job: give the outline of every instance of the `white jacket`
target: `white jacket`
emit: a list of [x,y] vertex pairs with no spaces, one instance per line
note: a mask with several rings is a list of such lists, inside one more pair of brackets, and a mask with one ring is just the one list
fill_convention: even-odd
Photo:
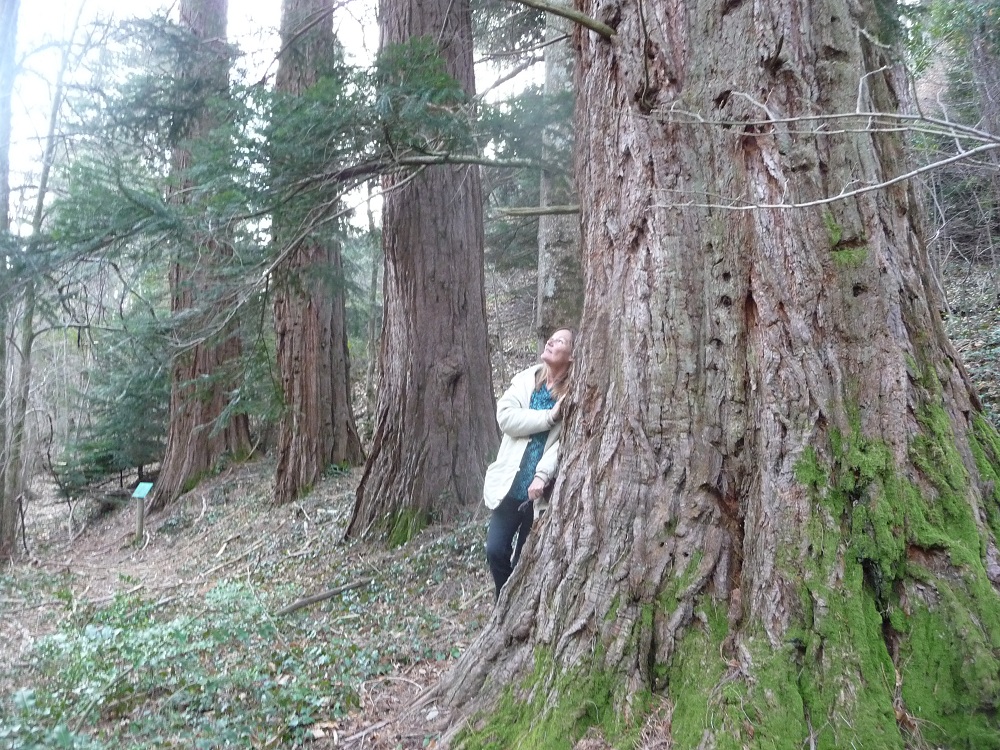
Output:
[[[532,435],[548,430],[547,441],[534,474],[548,484],[553,480],[558,465],[559,437],[561,429],[561,421],[551,425],[550,418],[552,410],[534,410],[530,408],[531,397],[535,387],[536,374],[543,365],[539,364],[515,375],[510,386],[497,403],[497,421],[503,433],[501,443],[496,460],[487,468],[483,493],[486,506],[491,509],[497,508],[510,489]],[[548,506],[548,501],[540,498],[534,505],[535,517]]]

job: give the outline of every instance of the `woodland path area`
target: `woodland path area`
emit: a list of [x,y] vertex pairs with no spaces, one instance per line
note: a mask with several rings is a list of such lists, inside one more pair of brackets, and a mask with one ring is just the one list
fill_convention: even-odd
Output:
[[[314,632],[316,640],[351,642],[359,654],[373,654],[366,668],[372,674],[357,685],[356,705],[323,709],[322,696],[314,695],[316,707],[298,732],[261,736],[252,746],[286,747],[303,740],[311,747],[406,748],[431,746],[437,712],[432,704],[410,713],[405,710],[481,629],[492,608],[492,587],[482,557],[485,514],[458,526],[430,529],[403,548],[390,550],[342,540],[360,471],[329,475],[304,501],[277,508],[270,505],[274,464],[265,460],[241,465],[205,482],[163,513],[150,517],[144,546],[134,546],[134,507],[101,513],[94,502],[87,523],[70,537],[66,503],[49,496],[35,499],[28,529],[30,556],[0,579],[0,693],[10,695],[19,688],[31,687],[39,676],[31,654],[38,641],[62,628],[78,626],[115,603],[152,608],[160,620],[197,611],[208,594],[224,582],[237,582],[263,604],[263,616],[273,618],[282,647]],[[344,592],[282,615],[282,608],[335,588]],[[156,696],[145,696],[151,710],[164,711]]]
[[[150,516],[142,547],[134,545],[134,507],[103,510],[95,499],[78,502],[70,529],[68,505],[48,490],[32,501],[27,518],[27,556],[0,576],[0,735],[18,719],[4,716],[13,695],[32,689],[32,710],[61,710],[68,730],[103,741],[94,747],[169,747],[222,746],[396,749],[437,747],[443,712],[420,698],[485,625],[493,609],[492,588],[483,557],[486,512],[425,531],[407,545],[393,549],[343,539],[361,472],[331,472],[302,502],[272,507],[274,465],[266,459],[237,466],[207,480],[162,513]],[[960,268],[945,282],[950,302],[946,323],[995,423],[1000,412],[1000,391],[996,377],[1000,348],[1000,301],[992,274]],[[75,669],[96,674],[81,674],[76,695],[65,695],[66,673]],[[94,640],[108,644],[118,660],[84,652]],[[83,632],[84,640],[54,641],[46,636]],[[576,747],[597,750],[605,744],[586,737]],[[131,642],[129,633],[156,634]],[[326,597],[308,604],[302,600],[318,593]],[[174,628],[165,638],[162,622]]]

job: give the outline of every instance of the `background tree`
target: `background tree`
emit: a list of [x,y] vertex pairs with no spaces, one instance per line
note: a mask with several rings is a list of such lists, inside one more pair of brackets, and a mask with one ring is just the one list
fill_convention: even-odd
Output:
[[[287,259],[278,269],[274,317],[277,336],[277,356],[285,405],[279,425],[275,500],[279,503],[293,501],[301,491],[312,486],[329,464],[357,464],[364,457],[352,410],[343,262],[338,244],[329,232],[309,228],[308,221],[319,223],[322,206],[331,211],[329,196],[310,192],[306,201],[284,203],[274,218],[275,242]],[[282,48],[279,57],[276,87],[279,94],[301,96],[324,75],[335,75],[336,44],[333,32],[333,0],[284,0],[282,8]]]
[[12,249],[10,229],[10,153],[12,114],[12,96],[15,74],[15,56],[18,12],[20,0],[0,0],[0,257],[4,262],[0,264],[0,279],[4,292],[0,293],[0,561],[10,558],[13,553],[16,537],[18,506],[16,500],[5,492],[7,459],[7,336],[9,301],[9,272],[6,258]]
[[[580,252],[579,217],[574,213],[542,213],[538,223],[538,263],[536,329],[541,346],[554,329],[566,326],[574,327],[578,324],[583,302],[583,288]],[[543,132],[543,143],[546,166],[542,171],[539,195],[541,209],[568,209],[577,203],[574,176],[557,167],[559,154],[572,153],[573,135],[570,115],[563,121],[550,124]],[[573,51],[569,41],[572,23],[553,14],[546,17],[545,92],[550,101],[561,103],[571,113],[573,96],[572,81]]]
[[[212,274],[220,269],[221,259],[231,253],[222,238],[197,231],[189,235],[187,249],[179,254],[171,270],[171,309],[174,316],[202,315],[201,325],[182,341],[174,362],[171,387],[170,415],[165,455],[151,501],[151,508],[160,509],[213,468],[223,456],[245,457],[251,448],[247,415],[227,410],[242,349],[237,327],[226,302],[212,297],[211,290],[219,284]],[[203,99],[189,115],[182,131],[183,141],[172,150],[171,169],[175,183],[172,201],[189,206],[205,199],[198,183],[193,147],[209,137],[211,129],[218,126],[207,99],[225,97],[228,90],[229,50],[226,41],[228,0],[182,0],[180,7],[180,24],[200,43],[183,74],[188,83]],[[205,317],[216,322],[205,325]]]
[[33,386],[34,348],[39,332],[36,325],[44,226],[50,179],[55,161],[64,93],[64,79],[71,65],[73,38],[79,29],[79,17],[78,13],[70,39],[62,47],[54,86],[42,156],[31,215],[30,236],[17,253],[11,255],[6,261],[17,270],[19,281],[17,314],[18,324],[15,329],[17,357],[9,416],[9,448],[5,468],[4,496],[19,509],[23,508],[26,488],[35,463],[30,457],[28,446],[30,431],[28,421],[29,403]]
[[592,30],[577,30],[577,131],[586,294],[572,414],[567,422],[563,464],[547,521],[532,539],[485,632],[466,652],[440,690],[462,717],[487,709],[467,744],[568,746],[592,724],[622,744],[649,729],[677,746],[1000,747],[994,716],[1000,694],[1000,648],[998,441],[943,330],[914,193],[905,183],[870,189],[908,170],[892,118],[838,119],[838,113],[895,111],[900,84],[882,43],[875,6],[832,0],[763,6],[624,2],[581,7],[616,26],[613,44]]
[[[431,519],[445,519],[472,508],[480,501],[482,479],[488,460],[498,444],[490,370],[483,277],[483,239],[481,186],[478,166],[442,165],[388,178],[383,214],[383,247],[385,255],[384,314],[379,371],[379,394],[373,441],[347,534],[352,537],[376,531],[403,542]],[[417,3],[410,0],[386,0],[380,4],[380,31],[382,52],[414,40],[424,43],[429,55],[440,55],[446,72],[468,97],[474,92],[470,9],[466,0]],[[388,75],[405,84],[412,71],[397,71]],[[405,145],[426,149],[419,139],[411,138]],[[445,102],[446,113],[461,102]]]

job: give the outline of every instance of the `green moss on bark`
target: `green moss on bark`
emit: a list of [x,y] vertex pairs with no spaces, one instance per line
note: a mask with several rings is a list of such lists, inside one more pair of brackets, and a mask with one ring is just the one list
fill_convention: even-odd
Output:
[[721,647],[728,630],[725,613],[720,606],[710,606],[688,629],[678,645],[677,651],[666,673],[668,692],[674,704],[671,725],[674,747],[699,747],[706,732],[712,732],[715,739],[714,747],[720,750],[739,747],[737,740],[743,732],[742,723],[734,717],[734,705],[738,704],[739,696],[734,694],[735,683],[733,679],[726,680],[727,666],[721,655]]
[[976,415],[973,419],[973,426],[970,443],[982,484],[986,490],[983,502],[987,522],[996,540],[1000,538],[1000,470],[1000,435],[990,421],[982,415]]
[[[802,692],[804,708],[812,718],[817,747],[843,747],[845,721],[838,730],[837,716],[850,716],[851,733],[877,747],[901,747],[902,734],[894,724],[898,707],[904,730],[935,746],[954,748],[1000,748],[1000,731],[994,717],[1000,702],[1000,602],[983,568],[984,541],[973,514],[968,473],[960,456],[947,412],[940,406],[930,406],[919,415],[920,432],[911,441],[909,457],[920,477],[901,478],[885,445],[862,438],[856,428],[848,438],[835,433],[831,440],[831,466],[823,466],[814,450],[804,452],[795,474],[831,516],[827,523],[819,517],[810,526],[811,555],[807,563],[802,609],[802,633],[795,635],[802,655]],[[970,436],[981,477],[995,483],[995,461],[1000,449],[996,433],[979,424]],[[997,497],[989,499],[995,525],[1000,525]],[[853,694],[854,714],[844,702],[845,690]],[[837,536],[846,541],[846,553],[837,552]],[[901,673],[901,696],[896,695],[896,669]],[[889,645],[898,649],[894,665],[889,653]],[[840,577],[834,589],[825,583]]]
[[644,717],[650,710],[650,694],[632,696],[631,720],[624,715],[616,698],[621,697],[622,685],[617,677],[600,669],[587,670],[583,668],[560,674],[549,652],[541,652],[536,657],[534,671],[519,688],[507,687],[496,708],[479,727],[465,730],[455,738],[454,747],[464,750],[570,750],[589,728],[598,727],[605,739],[616,747],[628,748],[636,746]]
[[387,543],[391,547],[397,547],[406,544],[421,531],[429,525],[430,519],[426,513],[411,509],[404,509],[392,516],[386,518],[384,526],[386,530]]
[[891,482],[891,455],[885,446],[861,438],[857,431],[846,437],[836,432],[831,439],[832,465],[824,467],[814,449],[806,450],[796,468],[797,480],[809,489],[817,508],[807,528],[810,553],[804,560],[795,555],[783,564],[800,572],[785,574],[802,579],[798,624],[787,633],[792,652],[785,660],[794,664],[801,711],[806,725],[799,740],[809,738],[809,746],[830,749],[857,746],[881,748],[904,748],[904,741],[896,725],[892,694],[894,668],[882,635],[883,614],[891,605],[893,576],[901,572],[905,549],[893,534],[902,524],[897,486]]

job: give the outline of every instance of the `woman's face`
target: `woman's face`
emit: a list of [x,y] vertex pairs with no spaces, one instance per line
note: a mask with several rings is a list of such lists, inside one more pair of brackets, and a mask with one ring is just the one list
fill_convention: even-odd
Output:
[[552,369],[557,370],[565,369],[572,360],[573,348],[573,333],[566,329],[561,329],[554,332],[547,341],[541,355],[541,360]]

